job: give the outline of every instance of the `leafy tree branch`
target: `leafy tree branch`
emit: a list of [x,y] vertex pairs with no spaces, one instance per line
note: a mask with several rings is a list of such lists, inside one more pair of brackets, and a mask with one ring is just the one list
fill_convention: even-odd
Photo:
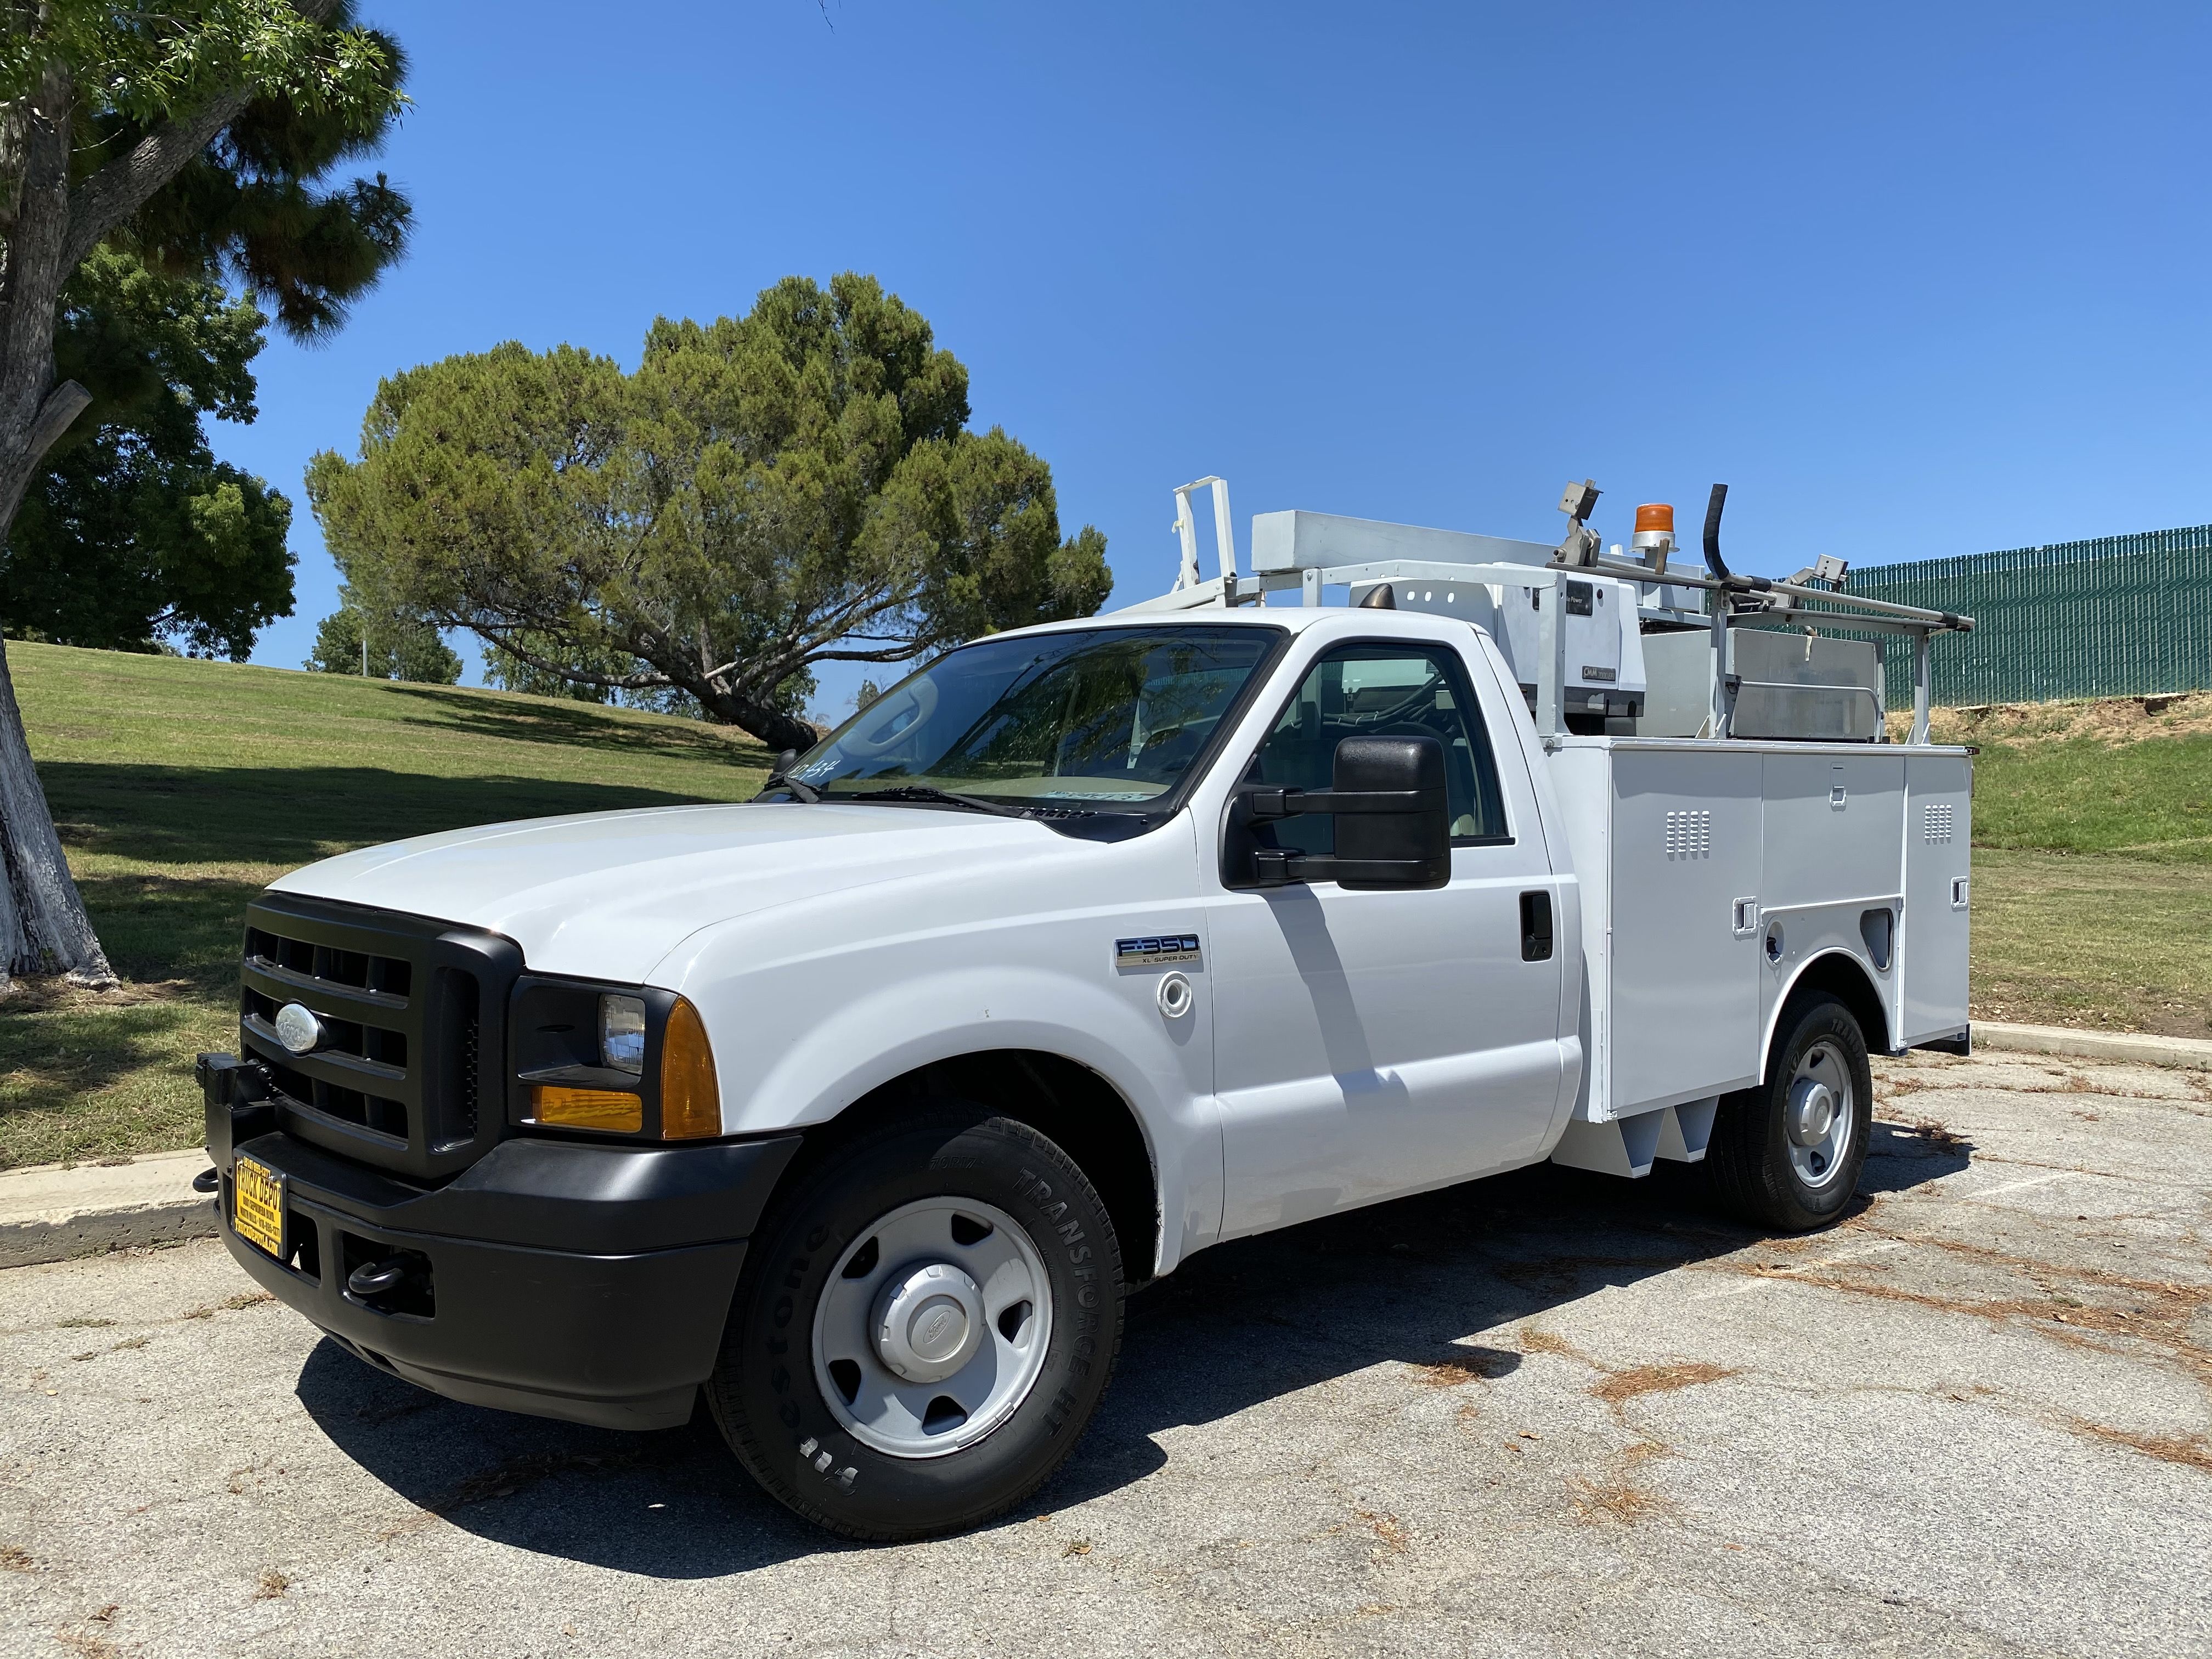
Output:
[[404,372],[384,381],[365,418],[357,459],[323,453],[309,466],[308,496],[336,556],[440,623],[465,628],[532,672],[619,692],[676,691],[776,748],[810,746],[817,734],[795,712],[793,690],[825,661],[897,665],[979,633],[1093,611],[1110,590],[1102,534],[1090,527],[1063,539],[1049,466],[1000,428],[969,430],[967,372],[919,315],[870,277],[847,272],[826,287],[794,276],[763,291],[744,317],[655,323],[635,373],[569,346],[535,354],[515,343]]

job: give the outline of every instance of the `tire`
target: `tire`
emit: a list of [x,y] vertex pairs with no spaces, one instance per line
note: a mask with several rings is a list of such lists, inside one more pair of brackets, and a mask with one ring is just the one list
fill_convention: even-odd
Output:
[[945,1103],[864,1133],[830,1152],[771,1207],[748,1253],[706,1399],[738,1460],[769,1493],[808,1520],[847,1537],[872,1542],[917,1539],[973,1526],[1015,1505],[1041,1486],[1070,1455],[1106,1389],[1121,1339],[1124,1291],[1120,1249],[1103,1200],[1066,1152],[1031,1127],[967,1103]]
[[[1784,1010],[1765,1079],[1759,1086],[1723,1097],[1705,1162],[1716,1192],[1726,1208],[1756,1225],[1784,1233],[1812,1231],[1833,1222],[1852,1200],[1863,1167],[1872,1127],[1872,1080],[1866,1042],[1855,1016],[1838,1000],[1820,993],[1794,1001]],[[1827,1090],[1830,1115],[1827,1133],[1817,1133],[1822,1112],[1818,1089]]]

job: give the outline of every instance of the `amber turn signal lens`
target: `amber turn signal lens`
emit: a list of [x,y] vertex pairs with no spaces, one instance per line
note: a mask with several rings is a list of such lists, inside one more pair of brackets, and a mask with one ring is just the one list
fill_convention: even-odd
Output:
[[615,1132],[636,1133],[642,1127],[642,1101],[637,1094],[551,1085],[538,1085],[534,1090],[533,1115],[536,1121],[544,1126]]
[[688,1139],[720,1135],[723,1130],[714,1058],[702,1023],[694,1006],[679,996],[670,1011],[663,1036],[660,1069],[661,1133],[663,1139]]
[[1673,506],[1667,503],[1640,504],[1637,509],[1634,526],[1636,532],[1661,532],[1671,536],[1674,531]]

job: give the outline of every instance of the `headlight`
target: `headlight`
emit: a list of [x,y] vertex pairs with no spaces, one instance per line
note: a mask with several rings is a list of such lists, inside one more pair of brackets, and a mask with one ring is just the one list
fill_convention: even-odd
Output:
[[603,1065],[637,1076],[643,1073],[646,1041],[646,1006],[641,998],[604,994],[599,998],[599,1048]]
[[548,1128],[682,1140],[719,1137],[723,1132],[715,1063],[702,1019],[690,1001],[662,991],[629,993],[548,979],[526,979],[520,992],[514,1022],[517,1033],[516,1071],[528,1094],[523,1121]]

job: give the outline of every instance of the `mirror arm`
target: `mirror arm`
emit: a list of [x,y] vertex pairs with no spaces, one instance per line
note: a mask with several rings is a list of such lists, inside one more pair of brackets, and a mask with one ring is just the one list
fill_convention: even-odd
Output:
[[1418,880],[1427,866],[1421,860],[1355,860],[1260,848],[1254,853],[1255,883],[1263,888],[1320,881],[1395,884]]
[[1401,813],[1443,810],[1448,805],[1443,790],[1380,791],[1346,791],[1261,787],[1248,790],[1243,796],[1251,819],[1255,822],[1277,820],[1297,816],[1343,813]]

